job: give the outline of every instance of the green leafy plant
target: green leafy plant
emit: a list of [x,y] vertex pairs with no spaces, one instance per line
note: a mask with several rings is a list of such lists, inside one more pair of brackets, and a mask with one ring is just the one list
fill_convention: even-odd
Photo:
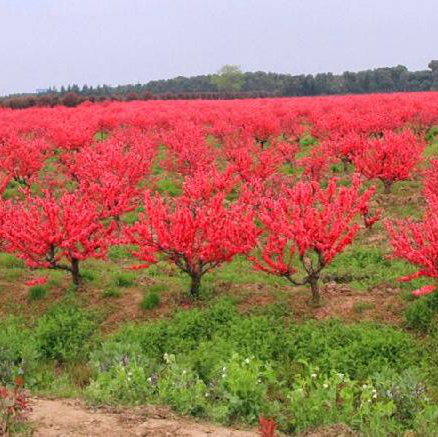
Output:
[[426,332],[430,331],[435,325],[434,321],[438,310],[438,293],[433,293],[433,294],[419,298],[408,307],[404,313],[407,326],[411,328]]
[[205,415],[207,399],[207,388],[204,382],[192,371],[179,364],[173,354],[164,354],[166,366],[159,378],[157,384],[157,392],[159,401],[171,406],[178,412],[182,414],[189,414],[197,416]]
[[96,327],[96,322],[90,313],[80,308],[74,303],[67,300],[59,304],[53,306],[44,316],[40,318],[36,327],[35,334],[38,350],[42,357],[63,362],[75,359],[77,359],[86,346],[87,342],[93,333]]

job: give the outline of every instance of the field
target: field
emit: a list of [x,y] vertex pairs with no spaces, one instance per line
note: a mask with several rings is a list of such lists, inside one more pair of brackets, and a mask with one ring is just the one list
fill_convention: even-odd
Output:
[[382,95],[230,101],[160,101],[89,104],[79,106],[0,111],[0,191],[0,421],[0,426],[20,435],[30,435],[35,425],[25,420],[29,394],[39,398],[80,399],[91,407],[129,408],[162,404],[182,416],[255,431],[263,418],[275,420],[278,435],[340,435],[341,427],[347,435],[382,436],[438,436],[438,317],[438,136],[438,92]]

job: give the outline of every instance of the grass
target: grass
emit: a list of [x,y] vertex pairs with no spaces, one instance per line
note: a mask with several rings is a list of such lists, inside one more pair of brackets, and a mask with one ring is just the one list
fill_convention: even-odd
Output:
[[28,297],[30,301],[37,301],[43,299],[47,296],[48,290],[47,292],[47,287],[39,285],[36,285],[29,288]]
[[376,306],[376,304],[375,303],[365,302],[355,302],[353,305],[353,309],[355,313],[360,314],[361,314],[366,311],[374,309]]
[[136,278],[136,277],[135,273],[129,272],[117,272],[112,275],[112,283],[117,287],[129,287],[134,285]]
[[140,307],[144,310],[148,310],[156,308],[160,305],[160,297],[158,293],[157,292],[149,291],[150,292],[146,293],[142,300],[140,304]]
[[105,289],[102,294],[102,297],[107,298],[117,298],[121,296],[122,294],[122,292],[118,289],[115,287],[110,287],[106,289]]

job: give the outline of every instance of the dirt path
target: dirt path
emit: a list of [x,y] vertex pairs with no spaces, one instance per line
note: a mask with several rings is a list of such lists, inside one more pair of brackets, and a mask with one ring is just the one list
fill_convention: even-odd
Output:
[[34,424],[34,437],[150,437],[259,437],[258,433],[254,432],[233,430],[206,424],[197,423],[187,419],[179,418],[165,408],[159,407],[149,407],[126,410],[96,409],[88,409],[80,401],[72,400],[57,400],[36,399],[32,400],[32,411],[29,416],[30,421]]

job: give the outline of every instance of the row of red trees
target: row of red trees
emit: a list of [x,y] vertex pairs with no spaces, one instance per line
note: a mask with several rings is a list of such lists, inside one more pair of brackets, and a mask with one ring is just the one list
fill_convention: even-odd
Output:
[[[35,110],[0,113],[0,163],[3,197],[0,207],[0,235],[3,249],[20,257],[32,268],[60,269],[71,273],[74,284],[80,285],[80,262],[89,258],[104,258],[109,246],[121,244],[135,245],[133,253],[141,262],[136,268],[146,267],[164,258],[190,276],[190,293],[197,297],[203,275],[240,255],[246,255],[257,269],[283,277],[295,285],[309,284],[315,304],[319,299],[319,282],[322,270],[348,245],[363,226],[370,227],[379,217],[369,203],[376,189],[369,182],[381,181],[386,195],[397,181],[424,176],[427,208],[423,222],[386,222],[395,253],[420,267],[418,274],[438,278],[437,163],[424,174],[420,170],[425,134],[438,118],[438,97],[430,93],[434,106],[411,97],[358,97],[355,102],[339,99],[303,99],[303,105],[284,106],[283,101],[266,101],[260,104],[236,102],[237,109],[227,102],[213,106],[159,105],[160,112],[152,106],[103,106],[97,115],[87,106],[75,109]],[[125,220],[127,213],[139,213],[132,224]],[[380,101],[387,112],[370,111]],[[344,167],[341,179],[332,177]]]

